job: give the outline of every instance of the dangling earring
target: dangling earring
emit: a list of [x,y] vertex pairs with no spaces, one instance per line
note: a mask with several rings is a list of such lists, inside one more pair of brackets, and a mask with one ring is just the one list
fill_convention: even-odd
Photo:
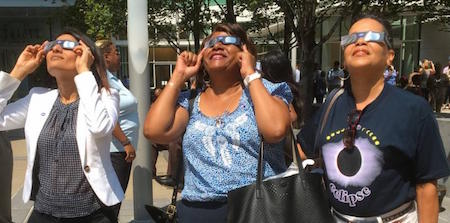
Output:
[[205,85],[210,86],[211,82],[209,75],[206,71],[207,70],[203,69],[203,83],[204,81]]
[[338,76],[338,78],[342,81],[346,81],[348,78],[349,80],[350,74],[349,72],[346,72],[346,69],[345,62],[342,68],[344,76]]

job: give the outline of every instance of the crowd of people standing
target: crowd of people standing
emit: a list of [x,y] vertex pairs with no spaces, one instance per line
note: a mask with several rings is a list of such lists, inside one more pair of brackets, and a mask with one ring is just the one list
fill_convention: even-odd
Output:
[[[322,158],[324,191],[329,199],[331,212],[336,222],[438,222],[437,179],[448,176],[450,172],[436,120],[428,103],[439,111],[449,97],[449,64],[444,68],[428,60],[423,60],[417,72],[410,75],[405,87],[426,99],[426,101],[397,87],[398,74],[392,64],[395,54],[392,43],[390,24],[378,16],[364,15],[352,21],[348,34],[342,37],[343,64],[336,60],[328,72],[322,71],[320,64],[315,64],[312,80],[315,102],[323,105],[305,125],[296,137],[303,159]],[[84,34],[74,29],[68,29],[50,41],[26,46],[10,73],[0,71],[0,131],[24,128],[28,155],[23,195],[24,202],[34,200],[34,208],[28,222],[117,222],[121,203],[128,184],[132,163],[136,156],[139,124],[136,99],[117,77],[120,67],[120,52],[111,40],[100,40],[94,42]],[[285,54],[280,51],[271,52],[261,59],[261,70],[255,69],[258,56],[255,45],[241,25],[225,23],[216,25],[211,34],[204,39],[199,52],[184,51],[178,57],[170,79],[149,108],[143,127],[143,136],[153,142],[156,152],[161,146],[176,142],[182,151],[182,158],[177,160],[183,165],[184,183],[176,209],[178,222],[227,222],[227,193],[253,183],[256,179],[260,145],[264,145],[263,177],[271,177],[287,170],[285,139],[300,112],[295,105],[301,73],[292,69]],[[42,65],[56,82],[57,89],[33,87],[27,96],[11,103],[7,103],[22,81]],[[185,83],[196,79],[191,91],[183,91]],[[177,175],[170,170],[168,176]],[[317,130],[320,123],[324,129]]]

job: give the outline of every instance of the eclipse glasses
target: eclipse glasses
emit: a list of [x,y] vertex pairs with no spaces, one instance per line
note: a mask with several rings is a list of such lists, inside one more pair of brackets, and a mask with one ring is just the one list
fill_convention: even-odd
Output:
[[358,32],[347,35],[341,37],[341,47],[345,48],[345,47],[349,45],[357,42],[359,38],[363,38],[364,41],[369,42],[373,42],[384,43],[388,48],[392,48],[392,47],[387,38],[387,36],[384,32],[380,32],[369,31],[365,32]]
[[229,36],[218,36],[216,37],[211,39],[206,42],[204,48],[211,48],[216,44],[219,42],[220,42],[225,45],[232,45],[241,46],[241,41],[239,37]]
[[45,53],[48,53],[54,46],[59,45],[64,49],[71,50],[73,50],[76,46],[81,45],[77,42],[75,42],[67,40],[56,40],[49,42],[45,45],[44,50]]

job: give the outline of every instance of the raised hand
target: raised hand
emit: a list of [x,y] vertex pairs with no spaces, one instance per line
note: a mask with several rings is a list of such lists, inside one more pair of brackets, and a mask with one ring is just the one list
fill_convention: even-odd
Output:
[[200,68],[203,55],[203,51],[204,50],[200,51],[199,55],[197,55],[191,52],[185,51],[183,52],[178,56],[176,64],[175,69],[172,76],[178,84],[182,84],[190,78],[195,75],[196,75]]
[[243,45],[243,51],[239,53],[240,71],[242,78],[245,78],[246,76],[251,74],[255,72],[256,60],[256,59],[248,50],[246,46],[247,45]]
[[44,47],[47,42],[47,41],[42,44],[31,45],[27,45],[23,52],[20,55],[13,69],[10,74],[11,76],[16,78],[20,80],[22,80],[31,73],[35,71],[39,66],[42,62],[45,57],[44,48]]
[[75,63],[76,69],[78,74],[83,73],[81,72],[89,71],[91,66],[93,63],[95,58],[94,57],[90,49],[84,42],[80,40],[80,45],[79,45],[74,48],[74,52],[78,55],[77,56]]

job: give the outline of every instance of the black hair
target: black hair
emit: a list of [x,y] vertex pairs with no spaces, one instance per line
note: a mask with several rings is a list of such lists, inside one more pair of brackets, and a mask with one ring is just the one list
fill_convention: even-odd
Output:
[[393,47],[393,39],[391,34],[392,32],[392,27],[389,21],[385,19],[382,15],[374,14],[360,14],[352,19],[352,21],[350,27],[360,20],[365,19],[371,19],[376,21],[382,25],[384,29],[385,37],[386,41],[388,41],[388,44],[385,45],[390,49],[394,48]]
[[[264,78],[274,83],[285,82],[288,84],[293,94],[294,95],[298,95],[298,90],[295,82],[293,76],[293,70],[290,62],[285,53],[280,50],[272,50],[267,53],[261,60],[261,68]],[[299,114],[301,113],[296,113]]]

